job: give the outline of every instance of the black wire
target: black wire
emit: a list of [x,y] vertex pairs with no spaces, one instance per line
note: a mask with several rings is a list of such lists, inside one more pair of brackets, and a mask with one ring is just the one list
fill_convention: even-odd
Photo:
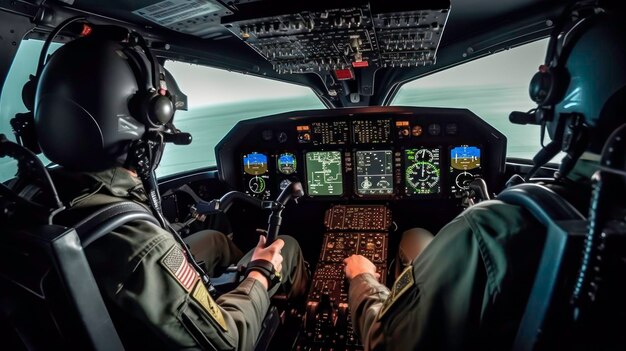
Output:
[[178,233],[169,223],[164,217],[160,202],[160,195],[156,179],[155,166],[162,155],[163,148],[164,144],[162,135],[160,135],[160,142],[156,142],[154,151],[150,145],[147,146],[148,157],[151,164],[151,168],[149,172],[143,173],[140,176],[148,197],[148,201],[154,216],[158,221],[161,227],[172,234],[176,242],[182,247],[189,262],[194,268],[211,294],[214,298],[217,292],[211,283],[208,275],[200,265],[196,261],[189,247]]
[[81,20],[86,20],[86,18],[82,16],[76,16],[65,20],[54,29],[49,35],[44,43],[39,59],[36,73],[36,77],[40,76],[42,71],[45,64],[45,60],[50,45],[54,38],[64,29],[70,24],[76,21]]

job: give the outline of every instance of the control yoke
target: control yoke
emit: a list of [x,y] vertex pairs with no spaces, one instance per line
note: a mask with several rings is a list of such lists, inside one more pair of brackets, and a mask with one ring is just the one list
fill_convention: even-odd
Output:
[[[264,204],[264,208],[268,208],[272,211],[268,220],[268,224],[266,246],[268,246],[276,239],[282,222],[282,212],[288,202],[292,199],[295,201],[304,195],[302,184],[299,182],[291,182],[279,195],[276,201],[265,201]],[[265,207],[267,204],[270,207]]]
[[199,201],[192,210],[195,218],[219,212],[226,213],[235,202],[242,202],[261,209],[267,209],[271,211],[268,221],[267,236],[266,245],[269,246],[277,237],[282,221],[282,212],[286,205],[291,199],[296,200],[304,195],[302,184],[299,182],[291,182],[279,195],[275,201],[264,201],[249,195],[236,191],[232,191],[225,194],[220,199],[216,199],[209,202]]

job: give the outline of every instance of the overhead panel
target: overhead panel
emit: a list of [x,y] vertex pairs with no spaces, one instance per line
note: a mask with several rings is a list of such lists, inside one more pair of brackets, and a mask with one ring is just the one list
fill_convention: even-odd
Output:
[[211,27],[220,24],[221,16],[232,15],[231,11],[215,0],[165,0],[132,11],[132,13],[167,28],[180,32],[204,38],[213,31]]
[[399,12],[375,13],[368,4],[360,6],[319,11],[303,11],[289,14],[224,23],[231,32],[245,42],[271,63],[276,71],[283,74],[298,73],[318,73],[349,69],[389,67],[416,67],[435,63],[437,49],[448,17],[450,7]]

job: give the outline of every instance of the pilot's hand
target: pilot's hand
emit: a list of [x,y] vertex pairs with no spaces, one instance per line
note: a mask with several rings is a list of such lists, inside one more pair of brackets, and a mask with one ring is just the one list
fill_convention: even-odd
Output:
[[[281,250],[285,244],[283,240],[279,239],[275,240],[269,247],[265,247],[266,241],[266,237],[261,235],[252,255],[251,261],[260,259],[271,262],[277,272],[281,272],[283,258],[281,254]],[[266,288],[270,285],[265,276],[259,272],[253,271],[247,276],[259,280]]]
[[353,255],[345,259],[344,258],[345,270],[345,274],[348,280],[351,280],[355,277],[361,274],[365,273],[369,273],[378,279],[380,278],[380,274],[376,273],[376,266],[368,259],[361,255]]

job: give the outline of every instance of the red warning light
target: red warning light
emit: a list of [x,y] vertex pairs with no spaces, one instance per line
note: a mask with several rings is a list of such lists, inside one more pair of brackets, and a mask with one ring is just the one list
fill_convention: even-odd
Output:
[[370,66],[369,65],[368,61],[360,61],[356,62],[352,62],[352,66],[356,68],[366,67]]
[[83,37],[87,36],[91,34],[93,30],[92,27],[87,24],[83,24],[82,30],[80,34],[81,37]]
[[335,74],[338,80],[347,80],[354,79],[354,76],[352,70],[348,68],[349,69],[341,69],[335,70]]

